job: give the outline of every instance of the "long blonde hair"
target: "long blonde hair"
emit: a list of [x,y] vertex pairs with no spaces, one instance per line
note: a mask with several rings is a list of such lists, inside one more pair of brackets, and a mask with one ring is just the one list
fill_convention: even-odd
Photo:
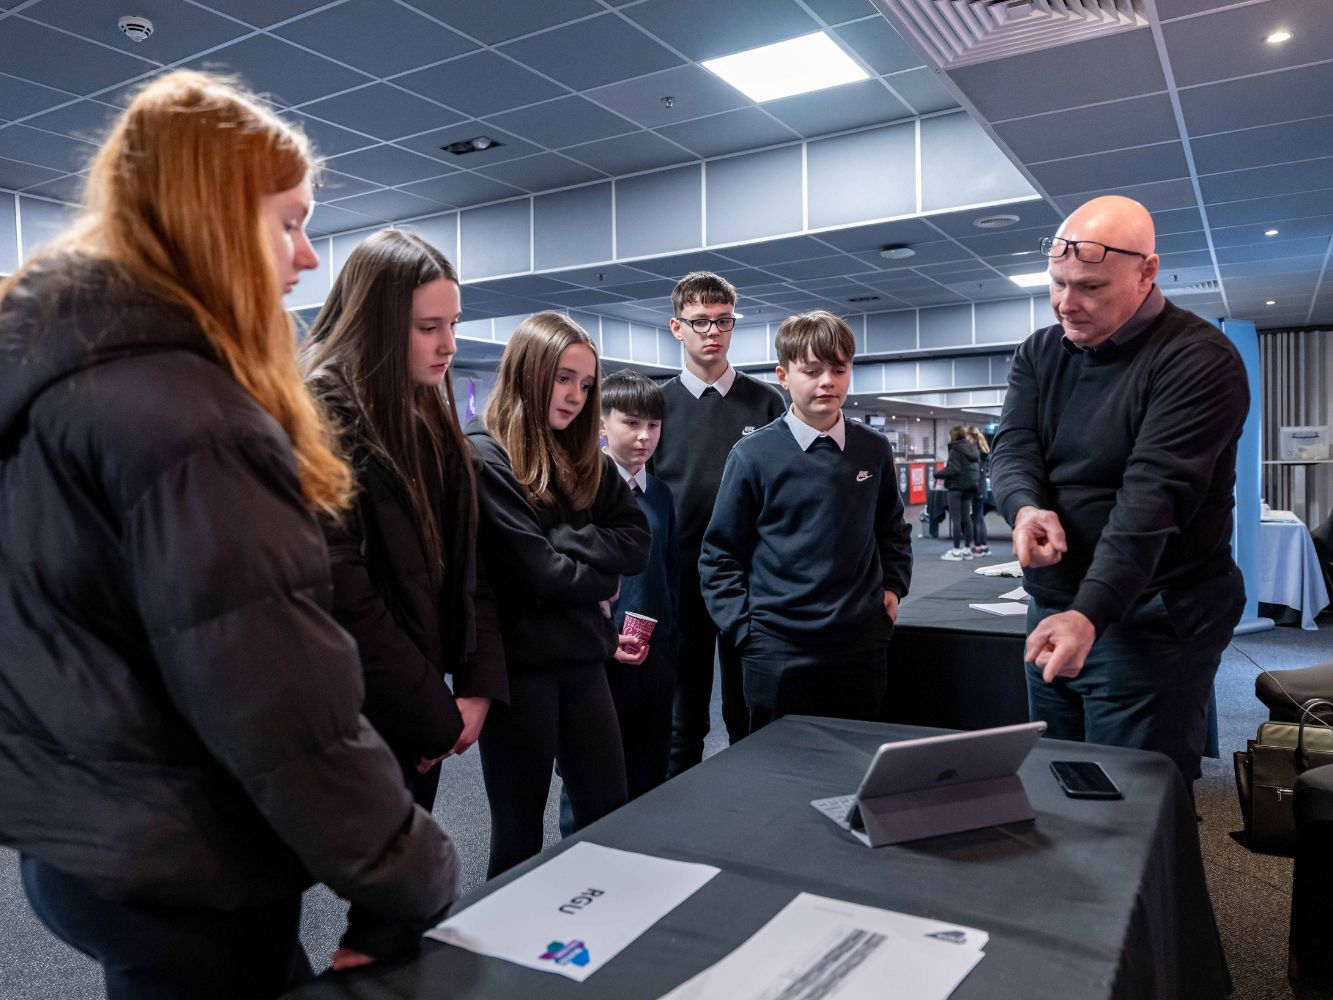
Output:
[[281,426],[291,441],[303,495],[309,507],[333,513],[348,506],[353,481],[350,469],[335,451],[330,425],[302,382],[297,362],[293,328],[282,301],[273,253],[261,213],[262,197],[294,188],[317,168],[307,140],[236,83],[212,74],[178,70],[145,85],[117,121],[93,160],[85,189],[87,212],[70,232],[0,287],[0,298],[31,268],[56,255],[71,252],[108,260],[131,286],[187,309],[232,376]]
[[579,343],[589,348],[597,361],[597,345],[582,328],[563,314],[548,311],[536,313],[520,323],[505,347],[499,367],[497,384],[487,402],[482,419],[486,429],[507,452],[515,478],[537,503],[549,503],[554,490],[576,511],[591,507],[600,484],[602,457],[599,446],[600,388],[596,377],[581,411],[565,429],[556,432],[549,425],[549,406],[560,357],[567,348]]
[[977,425],[969,425],[966,429],[967,435],[978,447],[982,454],[990,454],[990,448],[986,436]]

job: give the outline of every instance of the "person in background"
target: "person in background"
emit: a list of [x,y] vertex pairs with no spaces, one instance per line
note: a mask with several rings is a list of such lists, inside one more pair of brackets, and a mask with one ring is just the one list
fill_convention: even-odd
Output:
[[990,486],[990,450],[989,443],[983,431],[977,425],[969,425],[966,429],[967,437],[979,450],[979,483],[977,497],[974,503],[972,554],[981,558],[989,555],[988,535],[985,517],[988,504],[993,506],[993,497]]
[[974,558],[974,524],[980,481],[980,453],[976,444],[970,441],[964,427],[956,426],[949,431],[948,458],[945,466],[936,477],[947,488],[947,503],[952,535],[952,548],[940,557],[948,562]]
[[621,578],[644,571],[652,545],[647,521],[611,459],[599,449],[598,361],[595,346],[585,331],[563,314],[542,311],[522,321],[505,346],[496,383],[481,418],[468,425],[468,441],[482,465],[479,472],[480,518],[479,555],[498,601],[510,689],[509,706],[489,714],[481,738],[482,767],[493,820],[488,878],[496,876],[542,850],[544,814],[554,762],[558,762],[577,825],[584,827],[627,801],[627,786],[621,738],[604,664],[619,647],[610,609]]
[[712,515],[727,456],[733,444],[785,413],[785,400],[777,390],[760,380],[734,370],[727,358],[736,319],[736,290],[727,280],[708,272],[694,272],[683,277],[673,289],[670,330],[682,346],[686,364],[680,374],[663,385],[664,408],[663,431],[650,471],[669,488],[674,499],[681,568],[679,617],[681,640],[674,707],[670,775],[678,775],[701,761],[710,720],[715,660],[720,670],[722,714],[730,742],[736,742],[749,732],[739,655],[709,615],[701,592],[698,563],[703,533]]
[[440,918],[455,893],[458,869],[451,843],[405,790],[394,755],[360,713],[363,691],[356,645],[330,614],[332,584],[317,513],[333,516],[348,506],[353,481],[320,410],[302,384],[282,295],[319,262],[305,234],[315,163],[305,139],[253,97],[214,75],[177,71],[150,82],[134,96],[91,163],[83,220],[0,285],[0,800],[0,842],[19,850],[27,900],[52,933],[103,965],[108,998],[270,999],[312,975],[298,936],[302,892],[317,879],[351,901],[424,930]]
[[887,649],[901,599],[907,594],[912,570],[911,528],[906,522],[891,447],[884,436],[844,417],[841,410],[850,386],[855,337],[842,319],[823,310],[787,318],[777,333],[778,378],[793,400],[789,413],[738,442],[729,455],[714,511],[703,540],[699,572],[709,612],[741,654],[751,732],[788,713],[876,720],[888,686]]
[[1050,296],[1058,324],[1035,332],[1016,351],[992,456],[992,478],[1000,512],[1013,527],[1013,544],[1030,598],[1025,656],[1031,718],[1048,722],[1047,736],[1153,750],[1171,757],[1188,786],[1200,775],[1213,679],[1243,609],[1244,585],[1231,553],[1237,445],[1249,407],[1248,382],[1237,350],[1216,327],[1167,301],[1155,283],[1158,267],[1153,222],[1146,208],[1126,197],[1099,197],[1080,206],[1040,248],[1049,260]]
[[[342,448],[357,476],[353,509],[324,523],[333,569],[335,618],[356,638],[367,688],[363,712],[395,752],[407,787],[423,810],[433,808],[443,758],[464,752],[478,739],[490,706],[507,699],[507,679],[494,602],[477,593],[476,555],[477,501],[471,457],[455,414],[449,371],[456,349],[454,331],[462,309],[456,272],[440,252],[413,234],[390,228],[371,235],[351,252],[305,341],[302,358],[308,384],[342,433]],[[353,905],[333,968],[364,964],[371,953],[415,951],[421,937],[412,925]]]

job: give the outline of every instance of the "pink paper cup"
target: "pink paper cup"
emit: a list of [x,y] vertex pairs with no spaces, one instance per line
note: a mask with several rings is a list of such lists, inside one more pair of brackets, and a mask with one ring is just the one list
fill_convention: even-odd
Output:
[[657,619],[634,612],[625,612],[622,634],[633,636],[645,643],[649,641],[657,623]]

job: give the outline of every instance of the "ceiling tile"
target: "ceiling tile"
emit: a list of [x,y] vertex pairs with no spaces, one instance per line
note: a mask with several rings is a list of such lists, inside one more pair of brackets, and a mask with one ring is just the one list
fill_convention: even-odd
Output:
[[921,115],[957,108],[959,104],[957,99],[938,78],[932,69],[920,68],[886,77],[884,81],[916,114]]
[[1137,200],[1153,213],[1163,210],[1191,207],[1197,203],[1192,183],[1187,179],[1176,179],[1164,181],[1124,186],[1107,189],[1090,191],[1054,199],[1063,212],[1072,212],[1082,204],[1094,197],[1106,194],[1117,194]]
[[316,196],[321,203],[365,193],[376,190],[377,185],[357,178],[342,174],[332,170],[325,170],[320,177],[320,185],[316,192]]
[[579,91],[655,72],[683,64],[683,59],[613,12],[571,24],[505,45],[501,50],[529,66]]
[[835,25],[848,21],[869,17],[878,17],[882,16],[871,0],[806,0],[806,4],[816,16],[823,20],[826,24]]
[[693,154],[649,132],[641,131],[567,148],[560,150],[564,155],[612,175],[627,174],[690,161],[696,158]]
[[1171,142],[1153,146],[1147,146],[1029,165],[1029,170],[1038,183],[1052,196],[1087,190],[1102,186],[1107,178],[1113,178],[1122,186],[1189,176],[1189,169],[1180,142]]
[[1258,261],[1275,261],[1295,257],[1313,257],[1325,253],[1328,249],[1329,243],[1327,239],[1317,237],[1301,240],[1294,240],[1272,244],[1254,244],[1246,246],[1218,247],[1216,251],[1216,259],[1219,265],[1246,263]]
[[1249,199],[1258,191],[1268,195],[1282,195],[1333,187],[1333,156],[1300,162],[1201,176],[1199,180],[1203,198],[1208,204]]
[[535,156],[507,162],[484,168],[478,172],[501,182],[537,192],[606,178],[603,173],[554,153],[542,153]]
[[332,156],[377,144],[377,140],[370,136],[358,133],[298,112],[283,111],[282,118],[298,124],[313,144],[317,153],[322,156]]
[[1205,134],[1271,124],[1275,118],[1290,121],[1328,114],[1329,107],[1328,94],[1333,91],[1333,61],[1316,65],[1182,90],[1179,95],[1185,123],[1192,134]]
[[[100,144],[102,138],[109,129],[119,112],[118,108],[95,101],[83,100],[27,119],[23,124]],[[0,97],[0,107],[4,107],[3,97]]]
[[813,278],[844,275],[856,265],[841,254],[836,256],[804,261],[787,262],[767,265],[765,269],[788,281],[800,281]]
[[821,27],[792,0],[647,0],[643,3],[623,9],[626,15],[692,59],[701,60],[726,55],[817,31]]
[[322,235],[347,231],[375,224],[375,220],[359,214],[340,209],[335,206],[316,204],[307,225],[307,231],[312,235]]
[[635,124],[594,104],[580,96],[569,96],[549,102],[489,117],[486,122],[542,146],[551,148],[597,140],[638,130]]
[[1012,214],[1020,218],[1013,228],[1023,229],[1055,227],[1063,217],[1042,200],[1034,199],[984,208],[942,213],[928,216],[927,221],[942,233],[958,237],[971,237],[992,236],[1009,230],[984,229],[973,225],[976,220],[999,214]]
[[911,219],[865,226],[860,226],[818,234],[822,242],[840,250],[856,252],[877,251],[884,246],[892,244],[912,244],[920,242],[930,242],[938,239],[938,233],[922,220]]
[[[1165,81],[1150,31],[1140,28],[1059,47],[954,69],[948,74],[971,99],[981,115],[991,122],[1085,105],[1091,95],[1125,97],[1165,91]],[[1065,66],[1079,66],[1078,86],[1039,86],[1015,85],[1015,81],[1037,81],[1048,77],[1053,59]]]
[[994,126],[995,133],[1021,161],[1030,162],[1094,153],[1121,148],[1125,136],[1132,136],[1136,145],[1179,139],[1179,131],[1169,96],[1164,93],[1116,101],[1005,122]]
[[[585,96],[647,127],[667,126],[686,120],[746,106],[750,103],[740,92],[705,70],[694,66],[684,66],[638,79],[591,90]],[[672,106],[668,108],[663,100],[666,96],[672,98]]]
[[1155,251],[1160,254],[1168,254],[1187,251],[1197,251],[1206,250],[1208,246],[1206,235],[1202,232],[1193,232],[1164,236],[1159,236],[1156,240]]
[[693,151],[703,158],[745,151],[795,140],[797,136],[793,130],[755,107],[746,107],[679,124],[659,127],[658,132]]
[[[118,84],[156,68],[154,63],[101,46],[19,17],[9,17],[4,20],[0,38],[0,65],[5,73],[82,95]],[[53,51],[62,54],[58,60],[50,58]]]
[[61,135],[43,131],[19,124],[11,124],[0,129],[0,156],[66,172],[75,172],[84,170],[97,150],[97,146]]
[[82,174],[71,174],[25,188],[24,193],[59,199],[70,204],[77,204],[81,203],[86,176]]
[[632,267],[616,264],[601,264],[591,266],[554,271],[550,276],[574,285],[603,285],[610,287],[644,281],[652,277],[649,273]]
[[488,44],[492,44],[552,27],[573,19],[597,13],[604,9],[594,0],[544,0],[534,3],[461,3],[456,0],[408,0],[412,6],[447,23],[459,31]]
[[492,52],[482,51],[396,78],[396,83],[418,94],[444,103],[474,117],[480,117],[553,98],[565,94],[565,89]]
[[332,207],[353,211],[381,221],[395,221],[438,212],[440,207],[435,203],[398,190],[380,190],[339,200]]
[[1191,143],[1197,170],[1206,174],[1305,159],[1313,157],[1333,156],[1333,116],[1308,121],[1284,123],[1194,138]]
[[834,33],[840,40],[867,64],[874,74],[884,75],[923,66],[923,60],[884,17],[870,18],[840,27]]
[[551,293],[544,296],[556,305],[571,308],[576,308],[622,301],[628,301],[623,297],[605,289],[594,289],[578,289],[565,292]]
[[667,256],[662,256],[649,260],[633,261],[633,267],[675,280],[690,272],[703,270],[714,271],[728,267],[727,259],[714,253],[704,252],[694,252]]
[[164,0],[139,0],[129,13],[150,18],[154,29],[152,36],[142,42],[135,42],[118,29],[117,16],[120,12],[89,4],[86,0],[42,0],[23,10],[24,16],[124,51],[128,55],[161,63],[171,63],[250,33],[250,27],[191,4]]
[[1208,207],[1209,226],[1234,226],[1258,223],[1274,224],[1280,229],[1282,220],[1333,214],[1333,190],[1262,198],[1248,201],[1232,202]]
[[522,195],[523,191],[475,173],[461,172],[446,176],[401,186],[401,190],[453,207],[468,207]]
[[[1273,241],[1284,241],[1317,236],[1326,239],[1333,237],[1333,214],[1308,218],[1284,220],[1279,226],[1269,226],[1265,222],[1233,227],[1214,226],[1211,231],[1214,246],[1228,246]],[[1269,228],[1279,228],[1277,236],[1269,237],[1264,235]]]
[[257,27],[266,27],[300,15],[314,8],[325,5],[329,0],[225,0],[225,13]]
[[274,29],[280,36],[379,77],[385,77],[462,54],[476,48],[476,44],[436,22],[390,0],[349,0],[341,5],[333,6]]
[[463,120],[465,116],[386,83],[374,83],[367,86],[304,105],[299,110],[350,129],[387,140],[449,126]]
[[1156,211],[1152,213],[1157,235],[1199,231],[1204,228],[1202,218],[1197,207],[1191,207],[1182,209],[1162,211]]
[[[1327,59],[1333,50],[1333,21],[1326,6],[1304,0],[1269,0],[1265,3],[1235,6],[1163,25],[1162,31],[1176,84],[1182,88],[1202,83],[1289,68]],[[1280,45],[1269,45],[1264,40],[1266,34],[1280,27],[1290,31],[1294,37]]]
[[368,81],[365,75],[312,54],[271,36],[259,35],[248,38],[189,61],[186,68],[203,69],[221,69],[237,73],[255,90],[271,97],[284,106],[298,105],[333,92],[348,89]]
[[830,257],[836,256],[837,252],[819,240],[808,236],[797,236],[725,248],[722,252],[728,257],[745,264],[770,269],[769,265],[794,261],[806,260],[823,256]]
[[452,169],[438,161],[395,147],[383,145],[331,158],[327,162],[329,167],[339,172],[349,174],[363,179],[390,186],[404,184],[439,175]]
[[806,137],[810,137],[910,117],[911,112],[877,80],[868,80],[765,103],[765,110]]
[[[541,151],[539,147],[512,134],[480,121],[470,119],[446,128],[397,140],[396,144],[434,158],[461,169],[472,169],[535,154]],[[495,140],[495,144],[483,150],[477,150],[461,155],[451,154],[444,148],[453,143],[469,140],[483,135]]]
[[73,99],[74,95],[29,81],[0,74],[0,108],[4,109],[5,117],[11,120],[19,119],[69,101]]

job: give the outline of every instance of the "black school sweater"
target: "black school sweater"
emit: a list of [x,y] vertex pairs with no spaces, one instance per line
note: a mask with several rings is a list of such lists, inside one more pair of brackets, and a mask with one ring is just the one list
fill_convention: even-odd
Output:
[[1249,407],[1248,383],[1238,351],[1217,328],[1168,301],[1160,315],[1135,337],[1087,352],[1066,342],[1059,324],[1037,331],[1015,352],[1000,426],[991,452],[993,490],[1001,513],[1010,524],[1025,505],[1053,510],[1059,517],[1070,547],[1056,566],[1024,571],[1025,588],[1045,605],[1082,611],[1100,633],[1140,600],[1161,593],[1177,627],[1191,630],[1219,607],[1233,601],[1237,578],[1230,550],[1237,442]]
[[882,595],[887,589],[905,597],[912,576],[911,527],[905,522],[891,446],[881,434],[847,421],[844,451],[825,438],[803,452],[784,419],[779,418],[736,444],[728,458],[715,509],[704,537],[699,566],[704,598],[713,621],[739,646],[748,635],[751,621],[796,643],[836,640],[885,616]]
[[697,400],[676,376],[663,385],[664,417],[660,442],[650,464],[650,472],[665,483],[673,495],[683,573],[695,573],[702,536],[712,514],[728,453],[736,442],[783,415],[787,405],[777,389],[740,371],[726,396],[707,391]]

